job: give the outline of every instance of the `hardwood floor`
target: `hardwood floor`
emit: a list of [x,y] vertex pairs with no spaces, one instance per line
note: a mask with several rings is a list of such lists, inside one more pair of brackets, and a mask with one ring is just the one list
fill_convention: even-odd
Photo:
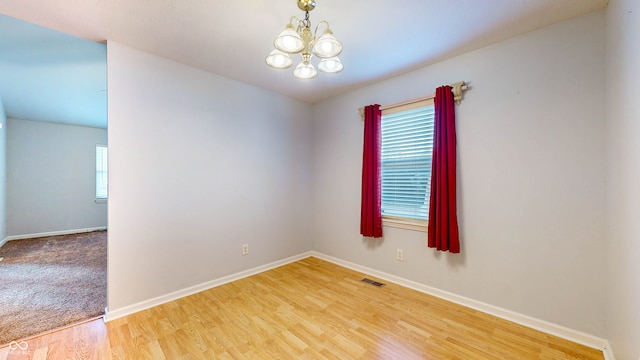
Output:
[[0,349],[0,360],[83,359],[420,359],[604,359],[601,352],[393,284],[379,288],[360,281],[366,275],[314,258],[303,260],[137,313],[105,324],[100,319]]

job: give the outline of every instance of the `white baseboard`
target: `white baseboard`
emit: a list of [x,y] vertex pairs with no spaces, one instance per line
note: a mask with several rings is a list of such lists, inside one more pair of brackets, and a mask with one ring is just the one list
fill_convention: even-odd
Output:
[[106,309],[105,318],[105,323],[122,317],[156,306],[172,301],[228,283],[257,274],[285,265],[292,263],[311,256],[311,252],[308,252],[283,259],[247,270],[193,286],[167,294],[163,295],[131,305],[119,309],[111,310]]
[[7,238],[2,239],[4,240],[0,240],[0,248],[8,242],[10,240]]
[[604,360],[615,360],[615,356],[613,352],[613,350],[608,340],[605,340],[607,344],[607,348],[603,349]]
[[108,228],[105,226],[99,227],[66,230],[47,232],[30,234],[16,235],[9,236],[4,240],[7,241],[18,240],[36,238],[52,236],[64,235],[80,233],[98,231],[105,230]]
[[377,277],[383,280],[390,282],[424,293],[470,308],[525,326],[577,343],[602,351],[606,360],[615,360],[609,341],[598,337],[545,321],[462,296],[422,284],[396,276],[317,252],[312,251],[311,256],[360,272]]

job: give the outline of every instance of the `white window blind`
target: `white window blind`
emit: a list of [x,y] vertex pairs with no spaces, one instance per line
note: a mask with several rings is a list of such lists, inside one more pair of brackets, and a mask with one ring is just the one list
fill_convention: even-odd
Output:
[[434,122],[434,109],[432,101],[425,101],[411,105],[383,111],[381,132],[382,136],[381,162],[382,184],[382,216],[389,217],[424,220],[428,220]]
[[96,199],[107,199],[108,193],[108,159],[107,146],[100,145],[96,145]]

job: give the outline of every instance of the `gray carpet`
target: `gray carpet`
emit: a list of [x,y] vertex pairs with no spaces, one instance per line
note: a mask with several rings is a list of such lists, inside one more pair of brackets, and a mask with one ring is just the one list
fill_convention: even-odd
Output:
[[10,241],[0,248],[0,291],[0,345],[24,338],[98,316],[103,315],[106,304],[107,274],[107,231],[94,232],[23,240]]

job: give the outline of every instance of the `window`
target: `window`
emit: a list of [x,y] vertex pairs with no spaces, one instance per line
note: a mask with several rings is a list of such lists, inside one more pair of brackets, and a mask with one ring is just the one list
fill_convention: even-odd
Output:
[[96,145],[96,200],[106,200],[108,195],[108,159],[107,146],[101,145]]
[[381,161],[382,183],[382,216],[388,226],[395,221],[419,222],[422,231],[428,218],[429,206],[432,153],[434,126],[434,111],[433,100],[429,99],[382,110],[382,124],[381,128],[382,142]]

